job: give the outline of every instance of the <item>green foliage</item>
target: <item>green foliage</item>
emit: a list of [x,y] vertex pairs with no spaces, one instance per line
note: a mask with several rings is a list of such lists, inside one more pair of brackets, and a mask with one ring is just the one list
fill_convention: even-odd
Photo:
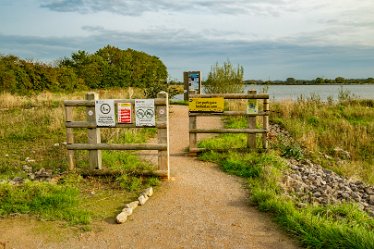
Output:
[[204,82],[205,88],[206,93],[238,93],[243,91],[243,81],[244,71],[243,67],[238,65],[236,69],[228,59],[222,66],[217,63],[211,69],[208,75],[208,79]]
[[32,214],[39,216],[44,219],[53,220],[63,219],[68,221],[72,224],[88,224],[91,219],[89,213],[78,209],[80,197],[78,189],[68,186],[52,185],[48,183],[36,182],[29,182],[19,186],[15,186],[10,184],[0,184],[0,215],[5,216],[13,213]]
[[4,56],[0,55],[0,92],[6,91],[11,93],[26,94],[38,93],[45,90],[54,91],[70,91],[84,89],[91,89],[117,87],[136,87],[147,89],[146,93],[147,97],[153,98],[160,90],[167,91],[167,70],[165,66],[159,58],[133,49],[122,50],[112,46],[108,45],[93,54],[80,50],[71,54],[71,58],[65,58],[59,61],[57,66],[40,63],[24,60],[12,55]]
[[140,178],[126,175],[119,176],[116,180],[121,188],[122,188],[128,191],[138,191],[140,190],[142,186],[142,182]]

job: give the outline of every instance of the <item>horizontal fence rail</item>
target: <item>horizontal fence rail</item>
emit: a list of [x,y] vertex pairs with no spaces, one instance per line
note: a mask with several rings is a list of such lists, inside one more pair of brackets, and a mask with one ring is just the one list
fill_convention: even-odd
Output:
[[[190,109],[189,116],[189,150],[192,154],[206,150],[206,148],[197,148],[197,134],[202,133],[215,133],[219,134],[224,133],[241,133],[248,134],[247,139],[247,149],[256,149],[256,134],[262,134],[262,145],[263,149],[267,149],[268,145],[267,139],[269,130],[269,94],[263,93],[257,94],[256,91],[249,91],[248,94],[189,94],[190,101],[195,98],[210,100],[208,98],[222,98],[225,100],[229,99],[244,100],[254,100],[256,108],[258,109],[257,100],[263,100],[262,110],[257,110],[253,114],[245,111],[233,111],[211,112],[202,110],[201,112],[197,111],[193,112]],[[247,118],[248,122],[247,128],[233,129],[217,128],[203,129],[197,128],[197,117],[202,117],[205,116],[243,116]],[[256,128],[257,121],[257,117],[262,117],[262,128]]]

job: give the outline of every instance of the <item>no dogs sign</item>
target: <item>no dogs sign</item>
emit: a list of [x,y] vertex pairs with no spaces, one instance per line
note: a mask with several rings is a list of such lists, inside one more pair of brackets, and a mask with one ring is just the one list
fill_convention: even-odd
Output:
[[135,110],[136,122],[136,126],[155,126],[155,110],[154,99],[135,99]]

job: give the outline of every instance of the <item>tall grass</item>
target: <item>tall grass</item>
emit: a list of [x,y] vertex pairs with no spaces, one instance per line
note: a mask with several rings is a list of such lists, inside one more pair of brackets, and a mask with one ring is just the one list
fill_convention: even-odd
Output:
[[[349,177],[358,178],[372,184],[374,183],[374,135],[374,100],[358,100],[342,101],[335,103],[323,103],[319,101],[303,100],[297,102],[279,102],[272,105],[273,112],[271,116],[272,121],[280,124],[291,133],[294,138],[317,160],[326,167],[334,170]],[[345,160],[338,160],[339,156],[336,151],[337,147],[350,153],[350,157]],[[336,160],[323,160],[332,157]],[[321,158],[321,154],[326,156]]]

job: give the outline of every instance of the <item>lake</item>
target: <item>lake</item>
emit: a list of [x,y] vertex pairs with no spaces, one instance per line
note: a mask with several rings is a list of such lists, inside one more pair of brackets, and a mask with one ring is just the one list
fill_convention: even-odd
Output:
[[[297,100],[301,95],[304,98],[308,98],[314,95],[318,95],[322,100],[326,100],[330,95],[334,100],[338,99],[339,92],[343,89],[343,91],[348,91],[350,94],[352,96],[364,99],[374,99],[374,84],[369,85],[271,85],[267,86],[263,85],[245,85],[245,92],[249,90],[254,89],[258,92],[263,92],[264,88],[268,87],[267,93],[268,92],[271,100]],[[172,99],[183,99],[183,94],[179,94]]]

